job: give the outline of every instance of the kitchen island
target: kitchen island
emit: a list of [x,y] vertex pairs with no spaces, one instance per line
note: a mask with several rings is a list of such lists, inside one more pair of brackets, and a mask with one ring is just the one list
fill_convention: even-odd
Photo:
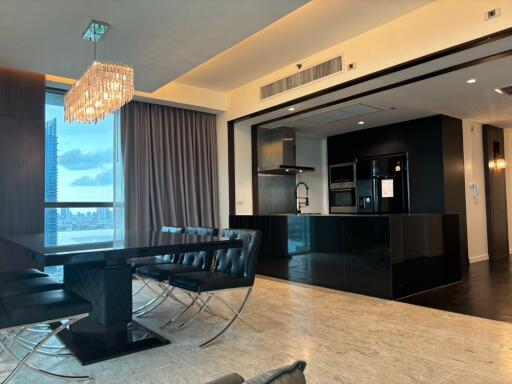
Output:
[[340,214],[332,215],[230,215],[230,228],[260,229],[263,233],[261,253],[257,268],[259,274],[297,282],[389,299],[396,299],[461,280],[461,253],[458,214],[392,214],[388,215],[358,214]]

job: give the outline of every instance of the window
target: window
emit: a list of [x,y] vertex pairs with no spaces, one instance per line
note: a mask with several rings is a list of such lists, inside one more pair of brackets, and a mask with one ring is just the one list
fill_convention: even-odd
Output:
[[46,92],[45,116],[46,123],[45,132],[45,236],[46,246],[55,246],[112,241],[114,230],[114,146],[115,116],[111,115],[96,124],[82,124],[68,123],[64,121],[64,95],[60,93]]

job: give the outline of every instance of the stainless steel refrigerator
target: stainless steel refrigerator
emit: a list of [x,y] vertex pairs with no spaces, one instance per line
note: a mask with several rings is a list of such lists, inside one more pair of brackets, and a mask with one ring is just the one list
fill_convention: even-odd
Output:
[[361,213],[409,213],[409,197],[407,171],[407,156],[404,154],[381,157],[360,159],[356,162],[356,191],[357,211]]

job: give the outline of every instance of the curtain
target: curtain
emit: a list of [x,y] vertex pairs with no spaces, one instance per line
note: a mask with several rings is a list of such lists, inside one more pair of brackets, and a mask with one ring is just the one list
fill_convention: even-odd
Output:
[[129,230],[144,231],[158,229],[163,225],[180,226],[218,226],[218,190],[216,120],[214,114],[140,102],[131,102],[121,109],[121,136],[124,177],[124,187],[125,227]]
[[[16,70],[0,68],[0,235],[19,235],[27,233],[43,232],[44,224],[45,150],[45,123],[44,119],[45,97],[45,76],[41,74],[30,73]],[[23,255],[14,254],[12,250],[0,244],[0,270],[14,270],[34,265],[29,259]]]
[[115,243],[124,241],[125,221],[124,215],[125,213],[125,207],[124,203],[125,199],[123,165],[122,138],[121,136],[120,111],[114,113],[114,154],[113,177],[113,207],[114,229],[113,239]]

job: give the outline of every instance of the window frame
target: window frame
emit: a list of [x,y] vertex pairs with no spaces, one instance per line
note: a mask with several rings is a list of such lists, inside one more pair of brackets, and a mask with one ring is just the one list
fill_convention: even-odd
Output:
[[[46,202],[46,195],[44,196],[43,203],[43,208],[46,213],[46,209],[75,208],[111,208],[114,212],[115,202],[115,198],[114,193],[112,197],[112,202]],[[63,89],[52,87],[45,87],[45,93],[52,93],[60,95],[64,95],[68,92]],[[58,246],[56,247],[60,248],[63,246]],[[96,244],[101,244],[99,243],[93,243]],[[45,188],[46,190],[46,183]],[[46,233],[46,227],[45,230]]]

